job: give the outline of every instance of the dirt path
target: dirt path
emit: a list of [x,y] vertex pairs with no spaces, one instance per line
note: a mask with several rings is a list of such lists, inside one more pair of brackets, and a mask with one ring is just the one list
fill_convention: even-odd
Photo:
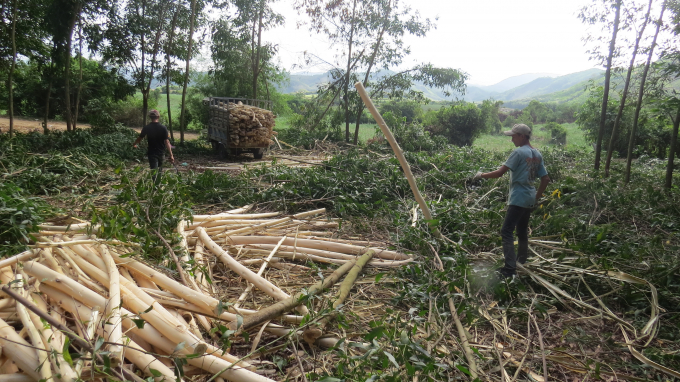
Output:
[[[42,120],[35,118],[14,118],[14,131],[21,133],[37,132],[41,133],[43,131],[42,126]],[[52,131],[66,131],[66,123],[63,121],[48,120],[48,129]],[[9,129],[9,118],[5,117],[0,117],[0,133],[7,133]],[[194,132],[185,132],[185,140],[194,140],[199,138],[199,134]],[[79,128],[90,128],[90,124],[83,124],[81,123],[76,126]],[[141,127],[132,128],[138,132],[141,132]],[[176,132],[175,137],[179,139],[179,133]]]

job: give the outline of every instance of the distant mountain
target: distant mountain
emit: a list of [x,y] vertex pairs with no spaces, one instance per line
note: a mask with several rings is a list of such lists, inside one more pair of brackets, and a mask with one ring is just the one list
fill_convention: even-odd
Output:
[[[446,97],[441,91],[427,87],[423,84],[415,84],[414,89],[422,92],[427,97],[435,101],[461,99],[471,102],[479,102],[491,98],[502,101],[507,104],[528,104],[527,99],[548,99],[553,97],[547,95],[560,92],[555,97],[563,100],[576,99],[584,92],[585,86],[584,82],[601,77],[605,71],[598,69],[592,69],[553,78],[548,74],[534,73],[511,77],[491,86],[485,86],[471,85],[467,86],[465,94],[454,94],[450,97]],[[291,74],[289,83],[279,87],[279,91],[286,93],[303,92],[307,94],[316,92],[318,85],[329,81],[329,73],[319,73],[315,74]],[[386,71],[380,75],[388,75],[392,72]]]
[[528,74],[524,74],[507,78],[493,85],[488,86],[484,86],[474,85],[474,86],[486,91],[489,92],[501,93],[525,84],[535,80],[539,78],[549,77],[553,78],[559,76],[555,74],[545,73],[530,73]]

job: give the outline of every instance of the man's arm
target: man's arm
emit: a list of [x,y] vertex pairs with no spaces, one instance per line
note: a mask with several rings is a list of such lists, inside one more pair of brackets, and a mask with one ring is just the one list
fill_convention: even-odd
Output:
[[547,186],[550,181],[550,179],[548,175],[543,175],[545,176],[541,177],[541,181],[538,189],[536,195],[536,202],[538,203],[539,200],[542,196]]
[[494,171],[486,173],[483,173],[480,175],[482,179],[483,178],[488,179],[499,178],[505,174],[509,169],[509,167],[502,165],[500,168]]
[[172,151],[172,147],[168,138],[167,140],[166,138],[165,142],[166,146],[169,151],[170,157],[170,159],[169,159],[171,163],[174,163],[174,157]]
[[143,138],[144,137],[140,134],[133,144],[133,147],[136,148],[137,148],[137,146],[141,141]]

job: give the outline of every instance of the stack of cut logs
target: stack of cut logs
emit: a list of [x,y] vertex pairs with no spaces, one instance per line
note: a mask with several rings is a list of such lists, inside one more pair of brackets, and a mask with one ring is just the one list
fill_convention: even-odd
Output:
[[[137,244],[103,240],[86,233],[98,231],[86,222],[63,225],[43,225],[30,250],[0,261],[0,280],[3,284],[0,299],[0,381],[54,381],[71,382],[81,379],[100,381],[110,378],[140,381],[146,379],[174,381],[179,372],[176,365],[183,365],[181,376],[206,374],[234,381],[273,381],[266,376],[274,371],[260,368],[249,356],[255,352],[264,330],[274,337],[289,336],[298,337],[311,345],[326,347],[335,345],[340,338],[327,336],[324,324],[302,330],[297,328],[309,312],[301,296],[319,294],[345,276],[334,307],[340,307],[363,265],[380,267],[399,266],[412,260],[408,255],[379,248],[375,243],[331,238],[339,222],[324,217],[324,209],[288,216],[277,213],[248,213],[248,207],[214,215],[194,215],[192,221],[181,221],[176,229],[181,236],[181,252],[174,252],[164,269],[177,264],[195,264],[192,273],[181,267],[177,271],[182,282],[145,263],[137,256],[142,250]],[[331,275],[316,283],[288,294],[262,275],[267,266],[289,270],[307,268],[292,261],[333,263],[340,265]],[[252,352],[238,356],[222,351],[214,333],[217,325],[241,332],[253,330]],[[239,296],[223,294],[213,282],[211,260],[222,262],[234,281],[241,277],[245,283]],[[260,310],[243,308],[256,296]]]
[[245,147],[268,147],[272,142],[270,138],[276,133],[272,130],[275,124],[275,115],[270,111],[253,106],[245,105],[240,102],[236,104],[232,102],[225,103],[220,101],[218,105],[212,105],[211,124],[220,126],[224,126],[226,122],[225,118],[228,118],[230,133],[229,137],[230,141],[230,145]]

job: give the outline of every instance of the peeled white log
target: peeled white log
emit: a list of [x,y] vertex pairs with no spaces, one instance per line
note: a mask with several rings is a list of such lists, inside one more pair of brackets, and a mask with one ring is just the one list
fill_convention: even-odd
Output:
[[0,382],[34,382],[35,380],[30,376],[26,374],[22,373],[15,373],[11,374],[0,374]]
[[[323,250],[353,255],[358,256],[363,254],[369,250],[375,250],[375,257],[389,260],[411,260],[411,256],[393,251],[385,250],[377,248],[372,248],[353,245],[327,241],[323,240],[297,239],[297,248],[306,248]],[[233,245],[264,244],[276,244],[282,237],[236,236],[229,236],[227,239],[228,244]],[[283,245],[290,246],[295,245],[295,239],[289,237],[284,241]]]
[[[150,369],[158,370],[162,375],[161,377],[155,377],[154,379],[159,382],[163,380],[170,381],[175,379],[174,374],[168,367],[151,355],[146,353],[144,349],[133,341],[130,340],[127,344],[123,353],[124,357],[144,371],[147,376],[154,376]],[[85,317],[91,317],[93,314],[91,309],[81,304],[74,301],[66,294],[51,286],[47,285],[42,287],[44,293],[49,296],[54,303],[76,316]],[[144,330],[134,329],[135,325],[130,319],[126,319],[128,326],[124,329],[129,330],[136,330],[136,334],[140,334]],[[102,336],[104,333],[101,327],[97,327],[97,333]],[[134,316],[130,312],[125,311],[124,316]],[[155,331],[151,335],[161,337],[160,333]],[[102,298],[101,303],[105,302]]]
[[[64,334],[59,331],[53,331],[50,327],[46,327],[43,323],[42,319],[29,309],[28,313],[34,325],[41,333],[43,339],[46,346],[46,350],[51,351],[53,356],[51,360],[54,368],[61,376],[61,381],[66,382],[76,381],[78,378],[78,374],[66,361],[63,356]],[[47,305],[41,295],[37,294],[32,294],[29,299],[31,301],[44,312],[48,311]]]
[[[31,320],[26,307],[21,304],[17,304],[17,313],[24,327],[27,331],[30,339],[34,347],[33,351],[36,353],[39,363],[39,369],[38,371],[42,380],[49,381],[52,377],[52,372],[50,363],[48,357],[47,348],[40,333]],[[20,274],[16,274],[15,278],[16,282],[13,287],[20,296],[26,297],[24,289],[23,279]]]
[[224,213],[212,215],[193,215],[193,222],[202,222],[215,220],[226,219],[254,219],[274,217],[282,214],[279,212],[272,212],[270,213],[244,214],[228,213]]
[[[146,312],[151,306],[153,309],[143,314],[143,318],[146,320],[170,339],[176,343],[185,342],[188,348],[192,348],[201,343],[205,344],[210,352],[220,352],[218,356],[230,362],[235,362],[237,358],[227,353],[221,354],[220,350],[204,341],[201,336],[196,336],[188,330],[190,326],[185,322],[181,322],[170,312],[140,288],[125,279],[121,279],[121,285],[120,289],[123,297],[123,303],[130,311],[137,312]],[[73,258],[79,264],[83,270],[102,283],[107,283],[107,275],[83,259]]]
[[[286,237],[284,236],[275,247],[264,261],[259,270],[258,271],[257,276],[261,276],[264,271],[274,255],[278,251]],[[241,302],[245,300],[255,284],[249,283],[246,289],[239,297],[237,301],[234,306],[237,308],[240,306]]]
[[31,377],[35,381],[39,381],[42,377],[38,371],[40,363],[36,353],[29,343],[22,338],[11,326],[7,324],[4,320],[0,319],[0,346],[2,346],[3,354],[14,362],[23,372]]
[[105,307],[105,326],[104,324],[105,339],[108,343],[108,349],[111,353],[111,359],[115,365],[122,361],[121,352],[122,354],[122,328],[119,308],[121,304],[121,293],[120,288],[121,282],[119,273],[117,267],[105,245],[99,245],[99,251],[106,266],[106,270],[108,275],[108,288],[109,292],[108,301]]
[[326,212],[325,208],[324,208],[296,214],[292,216],[270,221],[249,227],[228,231],[218,235],[215,237],[221,237],[248,233],[257,231],[262,229],[266,227],[273,226],[287,222],[294,219],[303,219],[307,217],[322,214]]
[[[205,245],[205,246],[223,261],[225,265],[248,281],[252,283],[266,294],[280,301],[288,299],[290,296],[279,288],[267,280],[256,274],[249,269],[239,263],[211,239],[203,229],[200,226],[197,230],[199,238]],[[304,305],[300,305],[295,308],[302,314],[308,314],[309,312]]]
[[43,231],[60,232],[67,232],[71,231],[73,232],[86,230],[92,225],[88,222],[85,223],[71,224],[67,226],[60,226],[56,225],[44,224],[38,225],[39,230]]

